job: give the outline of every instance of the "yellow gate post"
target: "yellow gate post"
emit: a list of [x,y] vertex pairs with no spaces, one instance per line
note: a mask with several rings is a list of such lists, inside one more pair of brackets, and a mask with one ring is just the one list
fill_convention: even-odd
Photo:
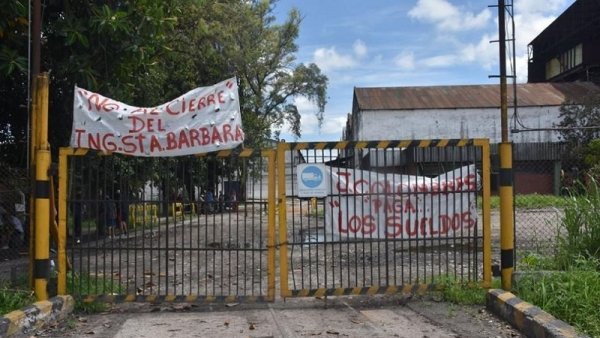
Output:
[[29,211],[29,215],[30,215],[28,224],[29,230],[29,237],[28,256],[29,260],[28,275],[29,288],[33,290],[34,284],[33,275],[34,257],[35,221],[32,216],[35,215],[34,201],[35,189],[34,181],[35,179],[36,150],[38,145],[37,140],[38,125],[37,119],[39,114],[38,110],[37,89],[37,77],[33,79],[32,90],[32,96],[30,130],[30,142],[29,147],[30,153],[29,163],[31,167],[28,173],[30,182]]
[[67,168],[68,162],[68,154],[71,149],[69,148],[60,148],[59,153],[59,163],[58,204],[58,213],[59,217],[58,222],[58,237],[57,241],[58,251],[58,267],[57,290],[57,295],[65,295],[67,292],[66,283],[67,267],[66,246],[67,232],[66,228],[67,216],[67,186],[68,172]]
[[514,262],[514,229],[513,190],[512,161],[512,144],[508,142],[503,142],[499,144],[500,154],[500,163],[499,178],[500,212],[501,234],[500,238],[501,250],[501,282],[503,290],[510,291],[512,287],[512,277]]
[[276,252],[275,229],[276,209],[275,207],[276,191],[275,187],[276,181],[275,177],[276,173],[276,157],[275,150],[267,150],[268,164],[268,230],[267,245],[268,249],[267,253],[268,269],[268,276],[267,301],[273,302],[275,299],[276,284],[275,286],[276,264]]
[[474,144],[481,146],[482,150],[482,212],[484,229],[483,230],[483,281],[482,286],[485,288],[490,288],[492,281],[491,256],[492,256],[491,243],[491,207],[490,202],[491,190],[490,179],[491,175],[490,160],[490,149],[489,140],[485,139],[480,140],[476,140]]
[[49,145],[47,140],[48,130],[48,75],[45,73],[38,76],[37,81],[37,95],[38,107],[40,115],[38,118],[38,148],[36,152],[35,185],[35,235],[34,266],[33,270],[34,278],[34,289],[37,301],[48,299],[47,285],[50,271],[49,242],[50,188],[48,172],[50,167],[51,159]]
[[278,196],[277,200],[279,204],[279,242],[280,248],[279,252],[280,260],[280,294],[282,298],[290,297],[290,293],[288,283],[288,269],[287,226],[287,221],[286,214],[287,210],[286,197],[286,190],[285,153],[289,146],[285,143],[279,143],[277,146],[277,160]]

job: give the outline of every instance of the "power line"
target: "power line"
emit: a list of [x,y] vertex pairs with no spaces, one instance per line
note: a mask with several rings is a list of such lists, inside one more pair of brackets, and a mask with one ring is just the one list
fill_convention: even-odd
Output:
[[515,129],[517,128],[511,129],[511,133],[531,132],[538,131],[555,131],[576,130],[581,130],[596,129],[600,129],[600,126],[583,126],[579,127],[564,127],[542,128],[533,128]]

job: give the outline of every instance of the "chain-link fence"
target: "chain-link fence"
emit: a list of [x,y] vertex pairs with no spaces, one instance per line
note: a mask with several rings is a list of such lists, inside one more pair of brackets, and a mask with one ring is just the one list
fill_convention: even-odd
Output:
[[563,160],[564,146],[557,144],[515,144],[513,158],[514,181],[515,229],[516,266],[521,257],[530,252],[546,255],[554,253],[556,249],[564,207],[569,193],[574,187],[576,181],[581,174],[576,162]]
[[27,210],[29,191],[27,169],[21,168],[15,168],[0,162],[0,283],[9,282],[13,283],[27,272],[28,256],[28,217]]

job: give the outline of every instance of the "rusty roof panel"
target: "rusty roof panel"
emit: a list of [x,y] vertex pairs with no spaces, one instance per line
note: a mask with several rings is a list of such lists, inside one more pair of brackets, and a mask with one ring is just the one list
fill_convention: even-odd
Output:
[[[359,110],[394,110],[427,109],[483,108],[500,108],[500,85],[461,85],[459,86],[400,87],[362,88],[355,88],[354,93]],[[571,82],[567,83],[529,83],[517,84],[517,106],[559,106],[567,99],[574,102],[580,101],[582,97],[591,93],[600,93],[600,87],[590,82]],[[508,105],[513,106],[512,86],[508,86]]]

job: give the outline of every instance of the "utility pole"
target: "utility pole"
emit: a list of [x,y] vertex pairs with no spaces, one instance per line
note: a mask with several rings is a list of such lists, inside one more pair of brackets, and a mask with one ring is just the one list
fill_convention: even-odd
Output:
[[511,282],[514,265],[514,226],[513,193],[512,147],[512,143],[508,139],[508,117],[507,94],[506,53],[506,36],[505,19],[506,9],[505,0],[498,0],[499,47],[500,78],[501,118],[501,142],[499,146],[500,160],[499,178],[500,212],[501,234],[500,238],[501,250],[501,282],[503,290],[510,291],[512,287]]
[[41,0],[32,0],[33,4],[30,26],[31,30],[31,58],[30,63],[31,97],[29,133],[30,137],[28,148],[29,152],[28,161],[30,168],[31,193],[29,209],[30,213],[29,235],[29,281],[35,292],[36,300],[44,300],[48,299],[47,286],[49,275],[49,232],[50,198],[49,171],[51,160],[49,145],[47,141],[48,129],[48,102],[49,84],[48,73],[40,76],[41,60],[41,28],[42,24],[41,7]]
[[32,45],[31,76],[32,79],[36,79],[36,78],[40,71],[41,49],[40,43],[41,37],[41,0],[33,0],[33,6],[32,29],[32,39],[31,43]]

